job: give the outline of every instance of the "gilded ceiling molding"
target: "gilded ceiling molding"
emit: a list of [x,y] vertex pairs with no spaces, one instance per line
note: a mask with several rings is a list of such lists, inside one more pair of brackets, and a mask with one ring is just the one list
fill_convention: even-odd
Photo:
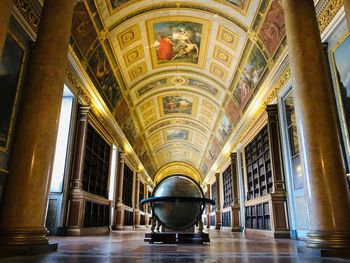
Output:
[[23,18],[28,24],[34,32],[37,35],[41,12],[40,5],[39,3],[35,4],[36,1],[26,0],[14,0],[14,5],[18,10],[22,16]]
[[160,168],[154,178],[154,181],[156,184],[165,178],[176,174],[182,174],[190,177],[200,184],[202,181],[202,177],[198,171],[191,165],[184,162],[173,162],[167,164]]
[[343,5],[343,0],[333,0],[331,1],[326,1],[327,3],[321,10],[318,16],[318,20],[319,26],[321,33],[325,30],[335,16],[341,8]]
[[205,12],[209,13],[213,15],[219,16],[235,24],[239,27],[244,31],[247,32],[248,28],[247,26],[237,19],[219,10],[209,7],[204,6],[199,4],[189,3],[164,3],[158,4],[151,5],[130,13],[118,20],[107,29],[111,31],[123,23],[136,16],[155,11],[167,11],[163,9],[183,9],[196,10]]

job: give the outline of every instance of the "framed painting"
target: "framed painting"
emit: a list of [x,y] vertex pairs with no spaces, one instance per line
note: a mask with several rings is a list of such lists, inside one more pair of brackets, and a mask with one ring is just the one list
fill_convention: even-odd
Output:
[[101,45],[99,45],[94,51],[89,60],[89,65],[92,74],[104,96],[111,107],[114,108],[118,102],[122,97],[121,90],[115,77],[113,71]]
[[234,91],[234,96],[242,109],[246,105],[250,98],[254,90],[259,83],[267,66],[267,62],[263,54],[259,48],[255,45],[252,49],[250,54],[244,66],[243,71],[240,77],[236,87]]
[[280,1],[274,0],[271,5],[261,29],[258,35],[271,57],[274,54],[284,37],[286,32],[284,11]]
[[150,44],[150,49],[153,67],[177,65],[181,64],[183,65],[190,64],[203,67],[207,48],[208,38],[201,36],[205,36],[209,35],[210,29],[210,22],[203,19],[183,16],[185,17],[166,17],[158,18],[146,21],[147,25],[148,37]]
[[189,131],[187,130],[171,129],[166,131],[166,135],[167,141],[178,140],[188,140],[189,138]]
[[163,115],[174,114],[183,114],[194,115],[196,106],[196,98],[190,96],[182,95],[167,95],[169,96],[160,97],[158,98],[159,102],[159,105],[163,106],[162,107],[162,111]]
[[229,6],[232,7],[244,15],[248,14],[247,13],[248,7],[249,9],[250,0],[215,0],[221,3]]
[[332,51],[332,55],[334,74],[336,80],[337,88],[337,100],[339,104],[340,115],[340,119],[343,127],[345,138],[346,154],[350,157],[350,143],[349,139],[350,123],[350,62],[350,34],[344,37]]
[[0,62],[0,133],[0,151],[7,152],[10,140],[12,136],[14,120],[16,111],[20,88],[23,76],[23,71],[26,54],[25,46],[17,39],[15,35],[9,32],[7,36],[2,59]]

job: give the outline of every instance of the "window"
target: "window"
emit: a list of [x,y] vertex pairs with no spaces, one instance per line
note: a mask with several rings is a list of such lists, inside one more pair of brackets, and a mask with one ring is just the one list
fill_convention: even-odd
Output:
[[73,104],[73,94],[69,91],[66,85],[64,89],[64,94],[62,100],[61,112],[60,115],[58,132],[56,144],[55,154],[53,166],[51,185],[50,192],[62,192],[64,176],[66,167],[66,161],[68,145],[71,119],[72,108]]
[[299,146],[298,141],[296,121],[295,114],[294,104],[292,91],[286,97],[284,101],[286,116],[287,127],[288,137],[292,167],[294,189],[296,190],[304,188],[304,183],[302,167],[300,159]]

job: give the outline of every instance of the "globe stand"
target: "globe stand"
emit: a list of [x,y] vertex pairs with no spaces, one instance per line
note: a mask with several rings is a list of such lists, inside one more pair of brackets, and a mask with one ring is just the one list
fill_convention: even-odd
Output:
[[[201,244],[210,242],[209,234],[203,232],[203,227],[202,216],[206,202],[215,205],[215,202],[211,199],[195,197],[151,197],[144,199],[139,203],[142,205],[146,203],[150,203],[152,212],[151,233],[146,233],[145,236],[144,241],[151,244],[155,243],[178,244]],[[166,227],[164,223],[158,218],[155,212],[154,205],[156,203],[180,203],[182,202],[189,202],[194,203],[196,202],[200,203],[200,209],[199,214],[195,222],[191,226],[186,229],[176,230],[175,231],[171,229]],[[198,232],[194,234],[194,224],[198,225]]]

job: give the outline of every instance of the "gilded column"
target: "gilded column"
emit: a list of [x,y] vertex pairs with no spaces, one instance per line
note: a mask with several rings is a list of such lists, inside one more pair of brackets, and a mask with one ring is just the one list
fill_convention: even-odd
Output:
[[4,0],[0,1],[0,60],[1,62],[3,50],[5,45],[7,33],[8,31],[9,22],[11,15],[13,4],[14,0]]
[[46,0],[44,5],[35,48],[32,54],[27,74],[27,91],[24,95],[22,107],[18,122],[10,167],[11,176],[9,176],[3,201],[2,214],[0,220],[0,226],[1,244],[18,248],[16,249],[47,247],[48,243],[46,236],[45,219],[50,187],[52,164],[54,156],[63,91],[73,11],[73,0],[59,1]]
[[347,20],[348,28],[349,32],[350,30],[350,0],[344,0],[344,7]]
[[140,213],[139,201],[140,194],[139,196],[140,186],[140,177],[141,175],[138,171],[136,174],[135,195],[135,199],[134,210],[134,227],[136,228],[140,228]]
[[350,198],[346,182],[344,165],[342,161],[339,133],[337,122],[336,107],[329,95],[331,91],[331,83],[325,64],[313,0],[284,0],[285,7],[286,27],[293,84],[296,115],[298,128],[298,134],[302,160],[305,173],[305,188],[310,219],[307,246],[315,248],[350,248],[350,226],[349,222],[350,214]]
[[[211,229],[210,228],[211,224],[211,205],[209,204],[207,204],[207,228]],[[211,185],[209,184],[207,184],[207,191],[208,195],[207,195],[209,199],[213,198],[211,196]]]
[[239,232],[241,231],[240,218],[240,204],[239,193],[238,174],[237,157],[237,153],[232,153],[230,154],[231,160],[231,171],[232,179],[233,203],[231,209],[231,213],[232,217],[231,220],[232,232]]
[[116,200],[115,215],[115,221],[116,225],[112,226],[114,230],[123,230],[124,228],[124,207],[122,198],[123,194],[123,183],[124,173],[125,157],[125,153],[120,151],[119,156],[119,160],[117,178]]
[[221,201],[221,197],[220,192],[221,194],[220,187],[220,173],[216,173],[215,175],[216,181],[216,217],[216,224],[215,229],[219,230],[221,229],[222,221]]

